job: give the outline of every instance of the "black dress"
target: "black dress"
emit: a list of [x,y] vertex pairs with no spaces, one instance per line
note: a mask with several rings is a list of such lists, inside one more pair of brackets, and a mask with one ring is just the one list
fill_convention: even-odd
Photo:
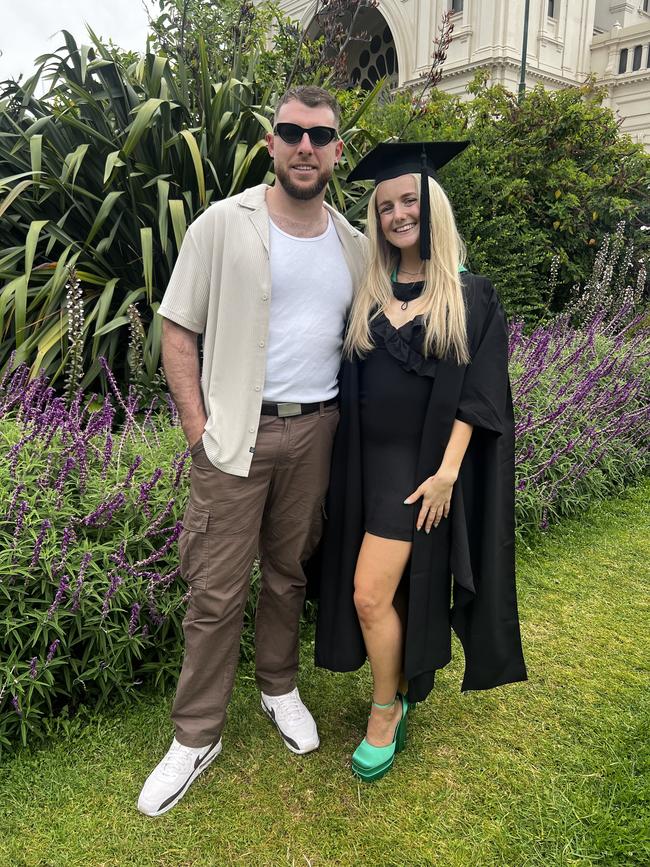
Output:
[[[405,373],[414,389],[429,383],[430,392],[419,433],[415,474],[418,484],[438,470],[456,418],[473,426],[473,433],[452,493],[450,515],[428,534],[414,532],[411,556],[402,581],[407,593],[404,659],[409,701],[422,701],[433,687],[435,670],[447,665],[451,657],[451,628],[456,632],[463,646],[466,667],[461,689],[484,689],[526,679],[517,608],[514,563],[514,420],[508,374],[507,328],[503,311],[490,281],[465,272],[460,278],[466,301],[470,365],[459,365],[448,359],[436,361],[434,375]],[[316,664],[338,672],[360,668],[367,656],[354,602],[354,578],[356,563],[367,523],[364,504],[368,496],[366,444],[361,411],[364,375],[367,413],[368,369],[362,374],[363,361],[355,359],[343,363],[340,378],[340,422],[334,445],[327,509],[328,519],[320,548],[305,566],[312,595],[319,595],[315,650]],[[396,411],[384,413],[384,423],[397,424]],[[387,370],[404,372],[404,359]],[[385,329],[384,336],[394,340],[393,332]]]
[[[422,318],[418,316],[398,328],[394,327],[383,313],[378,313],[370,321],[370,333],[375,347],[359,364],[360,419],[363,444],[363,495],[366,532],[383,538],[412,541],[415,521],[421,504],[405,505],[404,500],[424,481],[417,478],[417,463],[424,420],[436,369],[436,359],[423,355],[424,327]],[[414,298],[421,294],[423,283],[396,285],[403,292],[397,296]]]

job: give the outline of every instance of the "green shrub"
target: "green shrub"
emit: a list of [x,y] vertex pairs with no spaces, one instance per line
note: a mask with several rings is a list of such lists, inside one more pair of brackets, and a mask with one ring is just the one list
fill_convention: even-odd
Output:
[[[650,157],[619,130],[618,122],[610,110],[602,106],[603,92],[591,84],[549,92],[540,85],[527,93],[523,103],[501,86],[488,86],[480,76],[468,88],[467,99],[434,90],[424,110],[414,109],[413,99],[407,91],[375,104],[359,122],[376,141],[393,136],[410,140],[469,139],[472,146],[441,171],[441,181],[452,201],[460,231],[466,241],[472,270],[488,275],[496,285],[509,313],[523,316],[531,323],[562,309],[574,283],[587,281],[593,263],[594,251],[607,233],[613,233],[621,219],[627,222],[629,243],[635,246],[637,260],[648,256],[650,239],[640,226],[650,224]],[[555,285],[548,277],[554,259],[559,264]]]
[[[0,435],[7,455],[0,465],[0,603],[3,639],[0,654],[0,748],[20,737],[24,743],[41,736],[47,729],[47,717],[73,713],[80,703],[103,705],[130,697],[145,679],[161,685],[174,683],[179,672],[182,650],[182,622],[188,588],[179,577],[176,543],[186,496],[189,460],[182,432],[171,413],[158,409],[136,417],[134,395],[115,407],[109,397],[99,408],[77,398],[68,410],[42,377],[28,383],[23,367],[0,390]],[[247,659],[252,656],[253,595],[247,609],[242,650]],[[116,429],[114,423],[116,408],[126,421]]]

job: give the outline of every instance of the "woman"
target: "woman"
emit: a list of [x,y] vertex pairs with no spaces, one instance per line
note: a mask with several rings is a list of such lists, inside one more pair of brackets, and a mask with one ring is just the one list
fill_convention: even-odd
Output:
[[369,657],[374,689],[366,736],[352,757],[353,771],[364,780],[378,779],[391,767],[395,754],[405,745],[408,704],[423,700],[433,687],[434,672],[450,661],[452,625],[464,646],[466,666],[462,689],[483,689],[526,678],[519,632],[514,575],[514,506],[513,417],[507,366],[507,332],[503,312],[489,280],[469,274],[463,266],[464,250],[447,197],[432,175],[468,143],[381,144],[360,162],[347,180],[374,179],[376,186],[368,207],[369,266],[366,280],[355,299],[346,336],[340,386],[341,420],[335,443],[328,504],[329,521],[321,549],[319,608],[316,639],[316,664],[339,672],[358,668]]

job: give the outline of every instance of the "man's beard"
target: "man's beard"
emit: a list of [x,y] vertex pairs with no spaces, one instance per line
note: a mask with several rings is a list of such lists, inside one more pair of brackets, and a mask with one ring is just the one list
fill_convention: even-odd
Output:
[[282,167],[275,166],[275,171],[277,179],[287,194],[294,199],[306,201],[310,200],[316,197],[324,190],[332,176],[332,170],[327,170],[319,173],[315,181],[308,187],[300,186],[295,185],[291,179],[289,172]]

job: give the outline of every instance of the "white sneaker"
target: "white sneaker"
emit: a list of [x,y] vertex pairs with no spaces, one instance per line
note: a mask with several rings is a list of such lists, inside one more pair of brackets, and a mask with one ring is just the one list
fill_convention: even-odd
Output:
[[221,739],[210,745],[197,748],[183,746],[174,738],[170,749],[146,780],[139,797],[137,806],[139,811],[149,816],[159,816],[171,809],[181,800],[191,784],[211,763],[219,754],[222,748]]
[[261,706],[264,711],[274,723],[283,738],[288,749],[297,754],[304,754],[319,748],[319,739],[316,724],[311,714],[301,700],[297,687],[289,693],[281,696],[271,696],[261,693]]

